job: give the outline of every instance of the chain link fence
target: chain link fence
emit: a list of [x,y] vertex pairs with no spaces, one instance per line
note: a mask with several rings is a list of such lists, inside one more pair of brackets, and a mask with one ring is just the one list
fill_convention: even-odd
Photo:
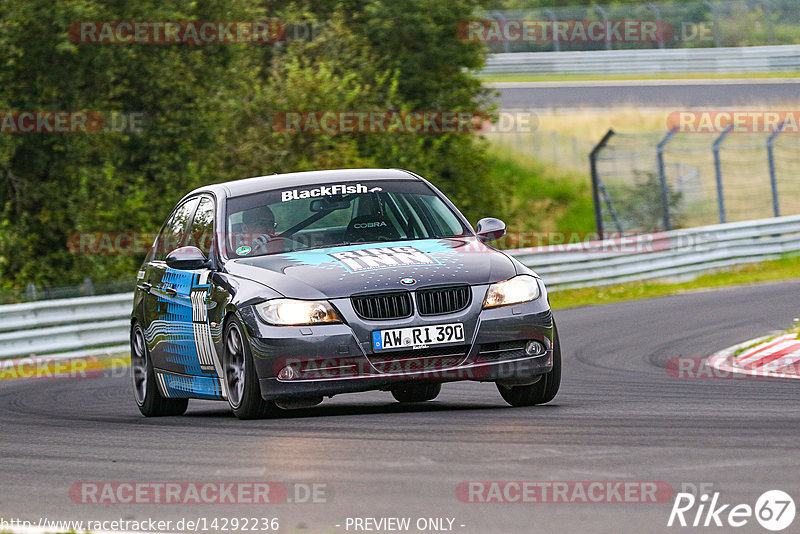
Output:
[[721,223],[800,214],[800,139],[797,134],[768,133],[682,133],[672,130],[668,132],[641,134],[620,134],[610,131],[597,146],[590,157],[598,232],[651,232]]
[[[800,11],[797,0],[714,0],[706,1],[625,3],[603,6],[591,5],[525,9],[491,9],[482,14],[487,33],[487,43],[492,53],[558,51],[608,50],[619,49],[732,47],[766,45],[800,44]],[[550,24],[559,21],[610,22],[631,20],[646,21],[660,21],[659,39],[617,39],[612,37],[601,39],[586,39],[579,34],[566,33],[567,38],[547,37],[539,27],[536,38],[505,39],[502,34],[496,38],[496,28],[502,29],[511,21],[540,21]]]
[[589,162],[588,157],[593,147],[594,143],[568,135],[551,131],[538,130],[530,133],[489,133],[483,134],[490,142],[508,147],[517,152],[523,153],[543,162],[557,165],[561,169],[587,175],[589,170]]

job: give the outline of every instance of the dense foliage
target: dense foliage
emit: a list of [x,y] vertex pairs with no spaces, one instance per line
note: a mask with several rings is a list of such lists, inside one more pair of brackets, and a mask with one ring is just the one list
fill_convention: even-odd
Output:
[[[472,74],[483,65],[485,52],[481,44],[461,42],[454,28],[484,6],[480,0],[333,0],[289,2],[242,0],[180,2],[88,0],[4,0],[0,5],[0,110],[95,110],[145,114],[147,124],[141,132],[77,134],[0,134],[0,287],[18,287],[30,282],[45,286],[74,284],[88,277],[101,281],[130,277],[142,256],[73,254],[66,245],[75,232],[152,232],[158,228],[172,206],[186,191],[203,184],[272,173],[323,168],[375,166],[409,168],[431,179],[460,204],[471,219],[486,215],[502,215],[501,184],[489,180],[485,141],[473,134],[285,134],[272,127],[275,113],[287,110],[439,110],[492,112],[487,94]],[[74,42],[67,31],[75,21],[241,21],[276,19],[287,25],[312,28],[315,38],[286,40],[271,44],[109,44]]]

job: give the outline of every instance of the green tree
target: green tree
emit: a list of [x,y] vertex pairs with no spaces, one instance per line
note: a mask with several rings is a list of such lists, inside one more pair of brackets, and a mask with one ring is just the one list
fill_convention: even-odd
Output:
[[0,272],[5,285],[33,282],[44,284],[72,284],[87,276],[110,278],[128,276],[140,258],[125,256],[77,256],[67,251],[66,242],[71,233],[86,231],[150,231],[156,228],[172,204],[190,188],[219,178],[220,146],[228,96],[237,83],[230,74],[245,51],[240,45],[214,45],[78,44],[70,41],[67,31],[72,22],[91,20],[223,20],[230,16],[244,18],[248,15],[246,2],[228,2],[224,8],[203,1],[169,8],[154,0],[129,3],[86,1],[5,0],[0,21],[0,99],[4,110],[95,110],[144,113],[150,120],[141,134],[2,135],[0,142]]
[[[98,281],[128,278],[142,258],[128,255],[74,255],[65,246],[74,232],[155,231],[180,196],[202,184],[273,173],[324,168],[376,166],[404,167],[426,176],[456,199],[472,220],[484,215],[502,215],[501,193],[509,188],[490,179],[484,141],[474,134],[285,134],[272,127],[276,112],[291,110],[366,110],[467,111],[490,115],[490,96],[473,74],[485,61],[484,46],[459,40],[456,26],[485,6],[482,0],[367,0],[334,0],[286,2],[248,0],[183,2],[86,0],[5,0],[0,6],[0,110],[96,110],[145,113],[147,127],[140,133],[0,135],[0,286],[76,284],[88,275]],[[68,27],[76,21],[131,20],[259,20],[275,17],[287,24],[311,25],[318,30],[315,40],[297,40],[276,44],[80,44],[69,40]]]

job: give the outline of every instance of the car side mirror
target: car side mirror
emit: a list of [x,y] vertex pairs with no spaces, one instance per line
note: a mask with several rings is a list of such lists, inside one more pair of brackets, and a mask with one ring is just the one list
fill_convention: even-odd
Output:
[[210,262],[203,252],[199,248],[192,246],[186,246],[175,249],[166,256],[166,263],[168,267],[180,270],[193,270],[210,267]]
[[506,224],[501,220],[496,218],[488,217],[480,220],[477,224],[477,234],[480,241],[484,242],[490,242],[502,238],[506,233]]

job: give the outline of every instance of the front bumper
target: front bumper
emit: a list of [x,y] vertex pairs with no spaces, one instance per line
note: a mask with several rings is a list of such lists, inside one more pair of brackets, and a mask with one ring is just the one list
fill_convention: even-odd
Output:
[[[342,393],[389,389],[403,383],[416,382],[449,382],[467,380],[522,384],[535,382],[539,376],[552,370],[553,341],[553,319],[545,295],[535,301],[518,305],[482,310],[481,305],[486,286],[475,286],[471,305],[462,312],[431,317],[414,316],[400,321],[369,321],[358,318],[347,299],[333,300],[345,323],[303,327],[278,327],[265,324],[252,313],[242,313],[246,325],[263,398],[268,400],[331,396]],[[445,324],[457,322],[464,324],[465,340],[464,344],[436,345],[424,349],[374,352],[370,341],[372,330],[429,324]],[[539,341],[546,350],[534,356],[525,355],[524,346],[528,340]],[[290,379],[278,378],[279,371],[288,367],[292,369],[294,376]]]

